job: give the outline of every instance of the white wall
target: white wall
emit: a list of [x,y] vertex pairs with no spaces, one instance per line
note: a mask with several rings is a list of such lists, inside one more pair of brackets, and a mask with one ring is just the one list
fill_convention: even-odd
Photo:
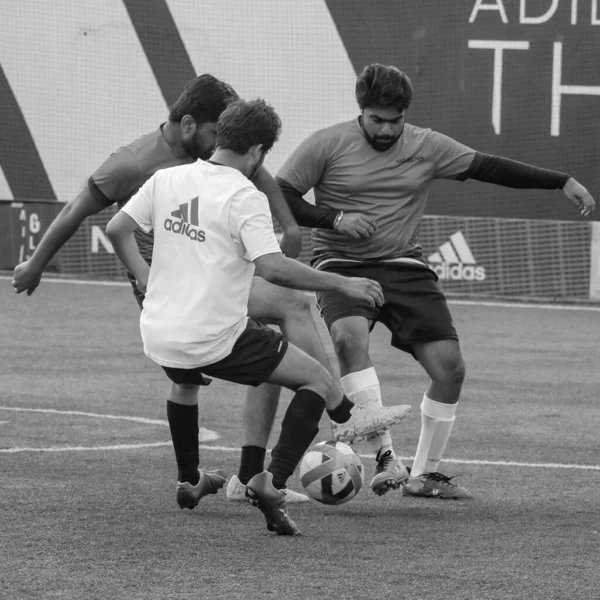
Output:
[[[0,23],[0,61],[30,130],[56,195],[62,202],[70,199],[100,162],[114,149],[157,127],[166,118],[167,108],[132,24],[121,0],[55,0],[45,3],[35,0],[4,3]],[[284,125],[281,140],[268,157],[267,166],[274,173],[293,148],[311,131],[357,114],[353,95],[355,74],[323,0],[168,0],[169,7],[197,74],[210,72],[232,84],[242,97],[264,97],[278,110]],[[5,179],[0,172],[0,197],[12,197]]]

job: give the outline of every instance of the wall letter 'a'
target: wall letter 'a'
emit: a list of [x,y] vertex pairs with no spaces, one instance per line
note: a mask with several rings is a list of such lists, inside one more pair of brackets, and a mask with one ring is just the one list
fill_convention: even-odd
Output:
[[484,10],[495,10],[499,12],[503,23],[508,23],[507,15],[502,0],[496,0],[488,4],[484,4],[484,0],[476,0],[476,2],[469,18],[469,23],[473,23],[477,17],[479,11]]

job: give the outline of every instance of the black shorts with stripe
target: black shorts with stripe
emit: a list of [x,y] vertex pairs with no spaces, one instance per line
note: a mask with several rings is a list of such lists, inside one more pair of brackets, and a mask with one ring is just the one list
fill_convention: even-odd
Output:
[[448,339],[458,340],[458,336],[444,295],[438,287],[436,274],[425,266],[397,262],[357,263],[328,261],[318,269],[350,277],[364,277],[377,281],[381,284],[384,295],[384,305],[379,309],[349,298],[339,293],[327,292],[317,293],[317,304],[328,328],[338,319],[350,316],[363,316],[371,322],[371,330],[377,321],[383,323],[392,333],[391,346],[413,354],[413,344]]
[[267,326],[248,319],[247,327],[236,341],[230,354],[223,359],[213,364],[191,369],[163,367],[170,380],[177,384],[208,385],[211,377],[236,383],[255,387],[265,382],[275,370],[283,358],[288,348],[288,343],[279,332],[275,331]]

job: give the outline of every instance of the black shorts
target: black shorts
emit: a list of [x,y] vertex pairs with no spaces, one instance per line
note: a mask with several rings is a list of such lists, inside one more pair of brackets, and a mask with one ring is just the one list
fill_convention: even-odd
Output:
[[212,377],[244,385],[257,386],[265,382],[275,370],[283,358],[288,348],[288,343],[281,334],[266,326],[255,322],[249,319],[245,330],[236,341],[230,354],[223,359],[213,364],[191,369],[163,367],[170,380],[177,384],[209,385],[205,376]]
[[372,322],[371,329],[377,321],[383,323],[392,333],[391,345],[414,355],[412,347],[415,343],[419,343],[449,339],[459,340],[445,297],[437,285],[437,276],[426,267],[407,265],[403,263],[327,263],[321,270],[352,277],[363,277],[378,281],[382,286],[385,302],[381,308],[375,308],[335,292],[317,292],[317,305],[328,328],[338,319],[350,316],[363,316]]

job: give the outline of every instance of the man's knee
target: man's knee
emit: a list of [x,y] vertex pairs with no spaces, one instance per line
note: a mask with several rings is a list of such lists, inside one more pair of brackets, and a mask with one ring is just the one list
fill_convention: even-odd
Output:
[[434,371],[434,377],[431,378],[437,382],[456,386],[461,386],[464,381],[466,373],[466,366],[460,352],[455,355],[450,357],[445,357],[445,359]]
[[249,316],[257,321],[279,326],[286,323],[301,323],[312,319],[309,297],[303,292],[274,285],[255,277],[250,293],[248,308]]
[[194,384],[177,384],[171,381],[168,400],[177,404],[192,405],[196,404],[198,401],[199,386]]
[[282,319],[285,320],[293,319],[295,322],[307,320],[313,320],[311,310],[310,299],[308,295],[303,292],[296,290],[287,290],[288,292],[282,298],[284,302],[282,308],[283,312]]
[[338,327],[332,327],[331,334],[335,351],[340,360],[345,364],[352,362],[363,361],[368,359],[368,333],[366,340],[360,332],[348,328]]
[[450,368],[449,376],[451,381],[456,384],[462,384],[465,378],[466,374],[466,366],[462,356],[459,355]]
[[332,376],[324,367],[320,366],[320,369],[315,369],[311,377],[311,380],[308,386],[326,400],[326,402],[333,398],[336,392],[335,384],[337,385]]

